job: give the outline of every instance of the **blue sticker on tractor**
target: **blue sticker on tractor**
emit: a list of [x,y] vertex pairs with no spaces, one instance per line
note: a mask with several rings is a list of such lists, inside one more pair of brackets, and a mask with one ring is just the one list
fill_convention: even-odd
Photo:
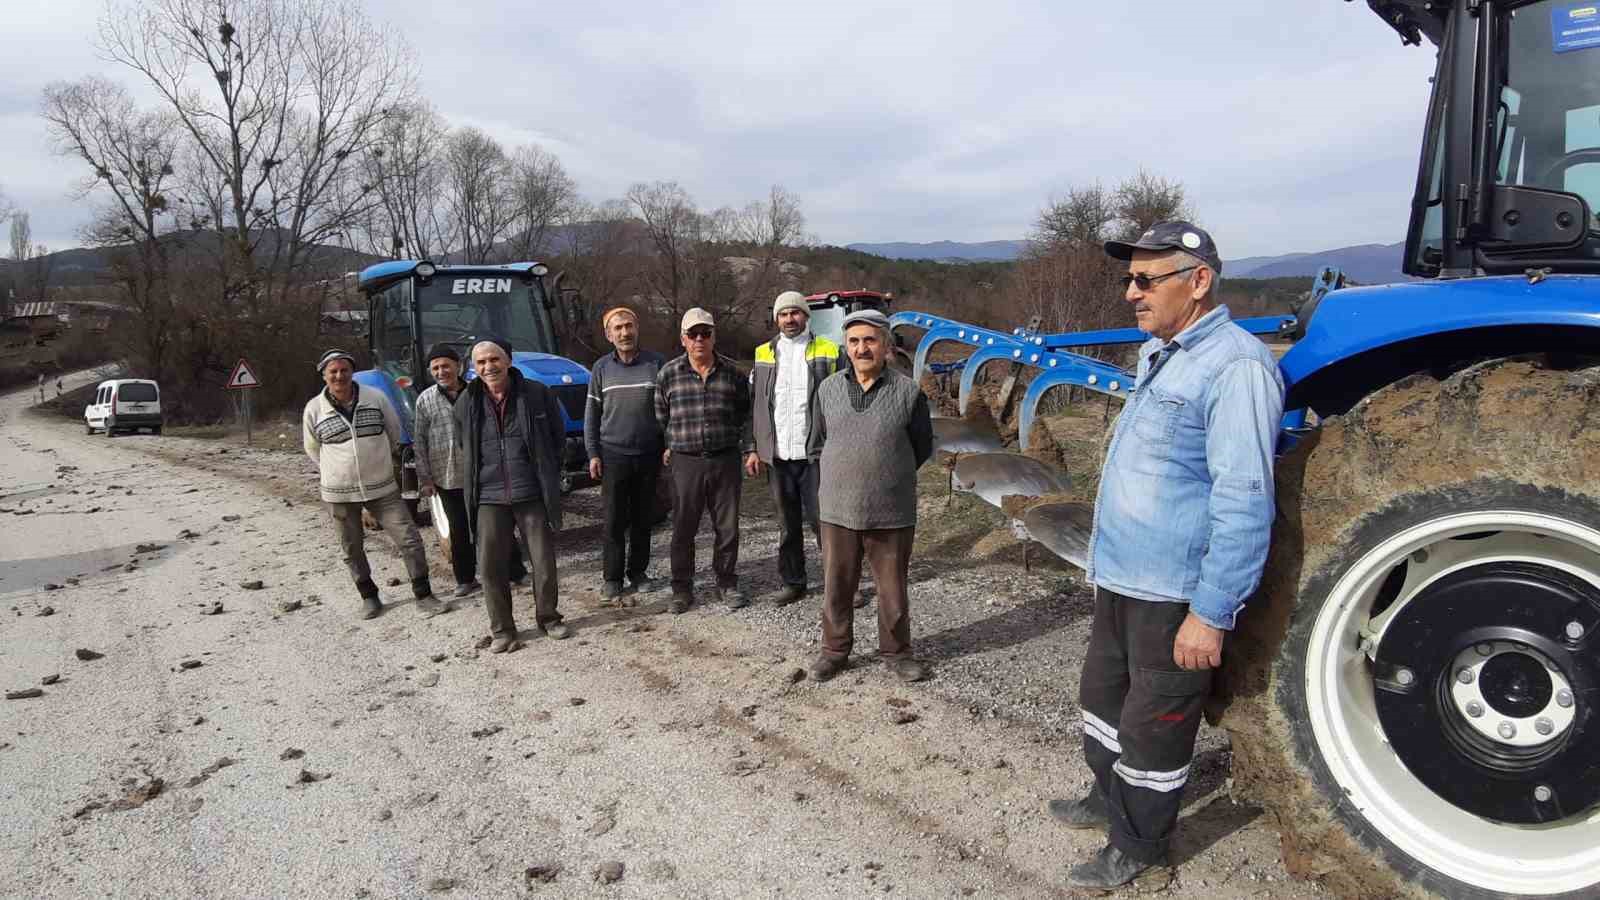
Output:
[[1558,53],[1600,47],[1600,0],[1589,2],[1556,4],[1551,10],[1553,50]]

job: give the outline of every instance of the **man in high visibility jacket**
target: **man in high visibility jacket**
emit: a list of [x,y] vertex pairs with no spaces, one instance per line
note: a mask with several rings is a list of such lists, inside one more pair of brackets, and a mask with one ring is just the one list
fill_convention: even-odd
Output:
[[820,383],[839,368],[839,345],[809,331],[809,311],[802,293],[787,290],[775,299],[773,314],[780,333],[755,349],[752,382],[752,439],[747,447],[745,464],[748,474],[757,476],[765,463],[772,498],[780,513],[779,572],[785,586],[775,601],[780,606],[798,601],[807,593],[802,520],[821,547],[817,500],[820,445],[817,439],[815,394]]

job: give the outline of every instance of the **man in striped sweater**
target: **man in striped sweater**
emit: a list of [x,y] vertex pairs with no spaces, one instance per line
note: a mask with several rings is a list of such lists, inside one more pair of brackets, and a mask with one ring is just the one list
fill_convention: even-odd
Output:
[[810,669],[813,679],[827,681],[846,667],[853,643],[853,606],[864,557],[878,587],[879,654],[898,678],[910,682],[926,679],[929,670],[912,656],[907,584],[917,511],[917,471],[933,453],[933,435],[928,400],[914,380],[888,367],[889,321],[881,311],[866,309],[851,314],[844,319],[845,346],[851,365],[824,380],[816,395],[821,450],[819,500],[824,575],[823,650]]
[[374,618],[384,609],[364,549],[362,510],[370,511],[388,536],[394,541],[407,569],[418,609],[429,616],[446,610],[433,596],[424,548],[411,514],[400,494],[393,461],[401,446],[401,425],[389,401],[377,390],[362,391],[353,379],[355,358],[343,350],[328,350],[320,359],[317,367],[326,387],[306,404],[303,415],[303,444],[305,452],[319,467],[320,492],[338,532],[344,558],[362,600],[362,618]]
[[591,369],[584,425],[584,437],[591,479],[601,482],[604,528],[602,600],[622,602],[624,573],[629,581],[632,594],[654,591],[654,583],[648,576],[651,530],[656,514],[656,489],[662,466],[662,432],[655,415],[656,380],[665,359],[659,354],[639,347],[638,318],[632,310],[620,306],[604,313],[601,324],[615,351],[598,359]]

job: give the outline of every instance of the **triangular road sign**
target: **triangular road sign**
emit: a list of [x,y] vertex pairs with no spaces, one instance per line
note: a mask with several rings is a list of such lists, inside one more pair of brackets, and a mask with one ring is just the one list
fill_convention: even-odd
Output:
[[261,383],[247,362],[242,357],[236,365],[226,385],[227,388],[250,388],[259,387]]

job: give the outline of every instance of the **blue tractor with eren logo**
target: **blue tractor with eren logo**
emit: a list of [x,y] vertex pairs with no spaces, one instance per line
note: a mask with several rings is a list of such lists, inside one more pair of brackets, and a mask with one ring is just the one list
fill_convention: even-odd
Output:
[[[449,344],[462,356],[467,379],[473,377],[469,358],[473,344],[491,337],[511,342],[513,363],[526,377],[546,384],[560,401],[567,437],[561,478],[564,491],[589,485],[582,435],[589,372],[576,362],[559,355],[560,341],[550,313],[561,297],[560,276],[551,277],[546,265],[528,262],[499,265],[439,265],[423,259],[377,263],[360,271],[356,286],[368,299],[368,336],[373,368],[354,375],[362,386],[383,392],[397,411],[409,443],[416,397],[432,383],[424,355],[435,343]],[[416,480],[409,457],[402,460],[402,479],[407,499],[416,499]]]
[[[1288,389],[1277,476],[1278,511],[1267,570],[1225,653],[1221,702],[1212,711],[1232,734],[1234,785],[1261,803],[1280,830],[1289,869],[1349,896],[1600,897],[1600,218],[1600,3],[1559,0],[1367,0],[1405,44],[1435,46],[1437,59],[1405,249],[1406,283],[1351,288],[1327,269],[1295,315],[1241,323],[1288,346],[1279,363]],[[935,422],[945,449],[957,452],[954,483],[988,498],[1039,498],[1032,507],[1008,501],[1017,531],[1081,565],[1093,518],[1086,506],[1048,498],[1061,479],[1040,466],[1039,401],[1059,385],[1126,400],[1140,389],[1129,372],[1084,353],[1084,348],[1144,341],[1136,329],[1058,334],[997,331],[912,311],[892,316],[897,336],[921,333],[913,367],[933,378],[929,350],[940,343],[970,350],[958,369],[963,416]],[[991,364],[1011,371],[1006,390],[1022,386],[1019,453],[1008,453],[967,414],[983,369]],[[1127,406],[1127,415],[1164,415],[1183,398]]]

